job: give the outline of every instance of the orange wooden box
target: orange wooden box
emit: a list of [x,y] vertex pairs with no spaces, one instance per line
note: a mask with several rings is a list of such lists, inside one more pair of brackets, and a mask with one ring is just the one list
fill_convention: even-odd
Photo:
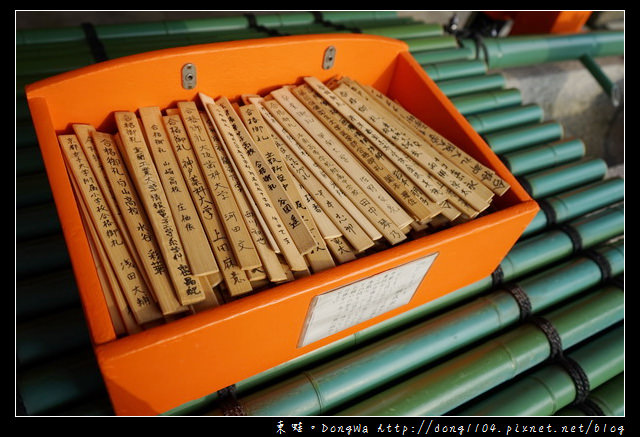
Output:
[[[497,267],[539,208],[490,149],[413,58],[404,42],[383,37],[348,34],[323,34],[216,43],[161,50],[103,62],[28,85],[27,98],[72,263],[97,359],[116,415],[156,415],[206,395],[486,277]],[[154,105],[166,109],[181,100],[196,100],[198,92],[233,99],[244,93],[265,93],[281,85],[297,83],[307,74],[325,80],[337,74],[347,75],[384,92],[485,165],[491,167],[513,187],[505,195],[494,200],[496,211],[465,223],[273,288],[132,336],[116,339],[56,135],[71,132],[70,123],[90,123],[100,130],[115,132],[113,112]],[[298,347],[310,303],[318,295],[435,253],[437,257],[409,303],[303,347]],[[197,68],[197,87],[189,90],[182,88],[181,67],[192,62]],[[336,47],[334,66],[323,70],[323,56],[328,46]]]

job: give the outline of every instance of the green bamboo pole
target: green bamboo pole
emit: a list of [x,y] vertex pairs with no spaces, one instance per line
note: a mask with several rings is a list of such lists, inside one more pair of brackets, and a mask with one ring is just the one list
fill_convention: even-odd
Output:
[[513,175],[517,176],[541,170],[545,168],[559,165],[574,161],[584,157],[586,153],[586,148],[584,142],[578,139],[566,139],[568,140],[556,141],[551,143],[512,152],[500,155],[500,158],[510,170]]
[[273,27],[279,27],[296,26],[313,24],[315,21],[315,15],[311,12],[291,12],[289,13],[255,14],[255,21],[258,26]]
[[422,54],[423,53],[435,50],[444,49],[455,48],[458,46],[455,37],[448,35],[439,35],[435,36],[406,39],[408,46],[410,51],[417,62],[421,63],[420,59]]
[[[523,378],[509,384],[505,387],[498,387],[498,391],[477,402],[471,401],[471,405],[455,413],[461,416],[549,416],[555,414],[560,408],[570,405],[576,398],[577,392],[575,384],[570,374],[558,364],[552,361]],[[624,328],[619,326],[593,339],[589,339],[588,343],[568,351],[564,355],[575,361],[584,372],[589,384],[589,389],[595,389],[622,372],[624,368]]]
[[607,169],[607,164],[603,159],[597,158],[592,158],[570,163],[521,176],[520,175],[519,179],[531,196],[535,198],[540,198],[559,193],[568,189],[584,185],[590,182],[603,179],[606,175]]
[[[16,90],[16,124],[24,122],[28,122],[32,123],[31,115],[30,110],[28,106],[28,103],[24,95],[20,96],[19,94],[24,94],[20,90]],[[17,136],[15,140],[18,140]]]
[[133,39],[144,36],[182,35],[203,32],[225,32],[242,30],[249,28],[249,19],[241,13],[235,16],[212,17],[197,19],[126,23],[102,25],[95,25],[96,34],[100,40],[123,39]]
[[16,71],[22,75],[31,75],[40,74],[53,75],[87,66],[96,63],[93,56],[88,50],[84,53],[80,53],[70,54],[66,53],[58,56],[35,57],[16,61]]
[[70,261],[65,240],[62,235],[56,234],[22,242],[16,248],[16,279],[22,279],[33,275],[46,273],[65,268],[70,266]]
[[[581,57],[587,55],[593,57],[620,55],[624,54],[624,31],[593,31],[586,33],[580,33],[565,35],[522,35],[506,37],[483,38],[483,44],[486,49],[487,56],[484,58],[485,51],[481,49],[480,54],[491,69],[506,68],[568,60],[577,60]],[[461,39],[461,45],[472,49],[475,55],[477,47],[475,42],[469,39]]]
[[475,59],[474,51],[469,47],[461,47],[457,48],[434,50],[422,55],[421,56],[420,61],[421,65],[457,61],[466,61]]
[[527,104],[514,107],[504,108],[466,116],[467,119],[473,128],[480,134],[484,134],[510,128],[515,126],[527,124],[540,123],[543,119],[544,115],[542,107],[536,104]]
[[84,314],[81,307],[72,307],[67,309],[21,323],[16,324],[16,357],[20,366],[27,366],[56,357],[78,348],[91,346],[90,340],[86,326]]
[[[606,416],[625,416],[624,400],[624,390],[625,386],[624,375],[624,371],[594,390],[588,397],[588,401],[596,405],[602,412]],[[592,411],[588,405],[576,405],[565,407],[556,412],[555,416],[589,416],[594,415]]]
[[[406,415],[410,416],[441,415],[533,367],[550,357],[550,343],[542,330],[532,323],[526,323],[428,370],[367,398],[361,402],[338,412],[337,415],[373,416],[384,415]],[[559,335],[563,348],[567,349],[622,320],[624,311],[624,299],[622,290],[614,286],[606,286],[544,316],[554,326]]]
[[[421,63],[425,71],[433,81],[441,81],[449,79],[457,79],[465,77],[483,75],[487,73],[486,64],[479,60],[464,60],[460,61],[455,61],[426,64]],[[431,52],[420,54],[422,55],[427,54],[431,55]]]
[[33,44],[54,43],[77,41],[83,41],[87,37],[81,27],[66,27],[64,28],[51,28],[29,29],[16,30],[16,46],[21,48],[24,46]]
[[270,29],[276,31],[278,36],[295,35],[317,34],[328,33],[353,33],[348,29],[337,29],[329,27],[319,23],[315,23],[308,25],[294,25],[282,27],[272,28]]
[[321,11],[320,14],[323,21],[336,23],[353,22],[361,22],[365,21],[374,22],[379,21],[383,22],[398,18],[397,11]]
[[[398,377],[420,367],[517,321],[519,317],[519,307],[509,292],[501,290],[454,309],[440,316],[347,354],[337,359],[290,378],[265,390],[254,392],[240,399],[248,415],[311,415],[324,413],[346,402],[385,384]],[[600,270],[592,260],[587,258],[576,264],[576,275],[570,274],[572,270],[568,268],[552,276],[560,286],[556,295],[543,293],[535,302],[534,311],[545,307],[598,282],[601,276]],[[603,256],[612,261],[612,271],[619,271],[624,268],[619,256],[620,246],[604,251]],[[532,281],[520,283],[523,289],[546,290],[554,280],[542,275],[538,280],[544,282],[544,287],[535,287],[536,283]],[[216,409],[210,414],[215,415],[222,414],[222,410]]]
[[[94,28],[99,39],[104,40],[122,38],[134,38],[142,36],[158,36],[174,34],[182,34],[212,31],[225,31],[245,29],[249,27],[249,20],[243,13],[236,16],[213,17],[198,19],[167,21],[143,22],[95,25]],[[86,41],[86,35],[82,27],[66,27],[68,28],[31,29],[16,31],[16,45],[46,44],[75,41]]]
[[610,79],[596,62],[591,55],[584,55],[579,58],[581,62],[589,71],[610,98],[613,105],[615,106],[619,106],[621,99],[621,92],[618,86]]
[[[477,76],[473,76],[462,78],[436,81],[436,83],[441,91],[448,97],[452,97],[470,93],[504,88],[506,85],[506,79],[501,73],[494,73]],[[438,53],[436,51],[429,53]]]
[[16,209],[16,241],[21,242],[32,238],[36,238],[61,232],[60,224],[54,202],[49,202],[22,208]]
[[22,399],[27,415],[46,415],[57,408],[61,408],[106,393],[102,379],[92,350],[85,349],[75,353],[70,353],[46,363],[29,367],[18,374],[16,378],[16,385]]
[[435,23],[420,23],[406,24],[395,26],[365,27],[360,28],[361,33],[383,36],[391,38],[400,39],[423,38],[433,36],[443,35],[444,30],[442,25]]
[[19,322],[29,320],[71,307],[80,305],[80,300],[73,271],[69,268],[49,273],[17,280],[16,283],[16,303],[15,307],[16,315],[16,320]]
[[16,177],[16,207],[17,209],[42,203],[51,202],[53,199],[47,177],[45,172],[39,172],[22,175]]
[[16,122],[15,126],[16,132],[16,149],[24,147],[32,147],[38,145],[37,136],[36,136],[34,127],[31,119]]
[[547,121],[541,123],[530,125],[513,127],[495,132],[484,134],[483,137],[489,146],[495,153],[500,154],[511,152],[535,145],[549,142],[561,139],[564,134],[564,130],[561,124],[553,121]]
[[[624,233],[624,209],[622,205],[606,208],[594,214],[576,219],[565,224],[565,229],[551,229],[541,234],[520,241],[512,248],[499,265],[504,282],[510,281],[519,276],[529,273],[572,254],[577,250],[593,247],[597,245]],[[575,246],[572,238],[574,234],[580,241],[579,247]]]
[[52,57],[75,55],[81,55],[90,53],[90,48],[86,41],[57,42],[37,44],[32,44],[20,46],[15,55],[16,63],[26,60],[36,58],[45,60]]
[[451,97],[451,101],[461,114],[468,116],[487,111],[517,106],[522,104],[522,95],[519,89],[503,89],[467,94]]
[[31,147],[24,147],[16,148],[16,161],[15,172],[16,176],[39,172],[43,172],[45,169],[40,150],[36,143]]
[[121,39],[105,40],[103,44],[106,53],[109,58],[116,58],[160,49],[190,45],[259,38],[263,38],[269,36],[266,32],[255,29],[240,29],[242,30],[226,31],[189,35],[170,35],[159,37],[142,37],[136,38],[132,41],[128,39]]
[[[596,210],[605,206],[624,200],[624,179],[617,177],[603,180],[587,184],[552,196],[540,197],[536,199],[544,202],[551,212],[554,223],[563,223],[579,216]],[[551,221],[543,209],[541,209],[523,232],[521,238],[525,238],[546,228]]]

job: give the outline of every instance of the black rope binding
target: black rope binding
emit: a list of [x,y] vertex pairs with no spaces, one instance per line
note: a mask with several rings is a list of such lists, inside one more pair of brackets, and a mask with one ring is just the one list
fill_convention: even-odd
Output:
[[259,31],[264,32],[270,36],[283,36],[283,33],[279,32],[276,28],[272,28],[258,24],[257,21],[256,15],[252,13],[246,13],[242,14],[247,18],[249,24],[249,28],[251,28]]
[[588,398],[582,402],[575,405],[575,406],[589,416],[604,416],[606,415],[597,403],[592,400]]
[[531,317],[532,312],[532,308],[530,300],[528,296],[524,290],[517,284],[507,284],[503,286],[503,289],[510,293],[517,303],[520,311],[520,321],[524,321]]
[[585,256],[595,262],[599,268],[601,272],[601,283],[607,282],[611,277],[612,271],[611,266],[607,258],[597,251],[595,250],[591,249],[583,252]]
[[236,385],[231,385],[222,389],[218,390],[218,403],[222,412],[224,416],[245,416],[247,415],[243,405],[237,398],[236,393]]
[[540,316],[535,316],[530,318],[530,322],[532,323],[540,329],[541,329],[549,341],[550,349],[549,359],[554,360],[561,356],[563,352],[562,340],[559,334],[555,328],[552,323],[545,318]]
[[348,26],[342,23],[338,23],[327,20],[324,19],[322,12],[318,11],[311,11],[314,17],[314,22],[337,31],[347,31],[353,33],[362,33],[362,30],[359,28],[351,26]]
[[590,385],[588,377],[580,365],[575,360],[570,357],[563,355],[557,359],[557,363],[564,368],[571,378],[575,386],[576,394],[572,405],[578,405],[584,402],[590,393]]
[[501,265],[497,265],[499,266],[491,273],[492,283],[492,289],[503,283],[504,278],[504,273],[502,268]]
[[91,52],[94,59],[96,63],[101,62],[108,60],[108,57],[105,50],[104,46],[100,40],[94,27],[92,23],[86,22],[81,25]]
[[558,226],[558,229],[566,234],[570,238],[572,245],[573,249],[573,253],[576,253],[582,250],[583,241],[581,236],[575,228],[569,224],[563,224]]
[[531,323],[538,327],[546,336],[550,346],[549,362],[560,366],[566,371],[571,378],[574,384],[576,393],[574,400],[571,405],[577,406],[582,405],[590,394],[590,383],[588,377],[580,365],[572,358],[564,355],[561,337],[554,326],[548,319],[539,316],[535,316],[530,318]]
[[547,219],[547,226],[556,225],[557,217],[555,210],[552,206],[547,200],[543,199],[535,199],[541,209],[545,215]]
[[624,273],[620,274],[615,277],[610,279],[609,282],[613,285],[619,288],[624,291]]

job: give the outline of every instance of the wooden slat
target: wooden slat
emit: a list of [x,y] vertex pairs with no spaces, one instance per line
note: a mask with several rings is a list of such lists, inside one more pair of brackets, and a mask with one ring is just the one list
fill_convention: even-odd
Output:
[[392,100],[374,88],[366,85],[357,84],[374,99],[378,101],[382,107],[386,107],[390,114],[394,115],[403,123],[410,128],[437,151],[446,157],[467,170],[469,174],[473,175],[482,183],[496,194],[501,196],[510,188],[509,184],[501,178],[492,170],[479,162],[436,131],[409,112],[398,103]]
[[252,103],[239,108],[240,115],[257,148],[263,156],[276,180],[280,183],[290,200],[292,205],[309,231],[314,241],[314,248],[306,254],[307,261],[314,272],[318,272],[336,266],[323,238],[297,187],[297,182],[291,175],[274,142],[274,134],[269,126],[264,120],[258,108]]
[[283,222],[251,166],[244,152],[243,141],[238,136],[234,126],[241,122],[233,117],[234,110],[224,102],[216,103],[208,105],[213,116],[214,122],[226,147],[227,152],[236,164],[241,177],[247,184],[250,193],[257,205],[258,210],[264,219],[282,254],[293,271],[304,271],[308,268],[304,258],[296,246],[286,226]]
[[[244,270],[241,269],[227,237],[227,233],[221,222],[218,210],[198,164],[196,155],[192,148],[179,115],[167,116],[166,127],[171,129],[167,133],[169,144],[169,148],[175,156],[179,164],[179,170],[188,186],[188,190],[192,196],[198,213],[206,231],[207,240],[211,246],[220,270],[220,274],[230,295],[235,296],[251,292],[252,288]],[[165,126],[165,120],[159,110],[153,116],[152,122]],[[208,285],[213,286],[216,281],[211,278],[207,277]]]
[[136,188],[128,172],[114,138],[111,134],[100,132],[93,132],[92,136],[96,147],[97,154],[101,162],[118,207],[133,241],[133,247],[140,256],[140,264],[147,273],[146,277],[149,285],[164,315],[172,314],[189,310],[185,306],[181,305],[176,296],[174,285],[167,271],[167,267],[154,232]]
[[162,314],[153,299],[145,283],[138,267],[133,260],[129,250],[121,236],[121,232],[112,216],[107,203],[103,196],[87,160],[75,135],[59,135],[58,139],[67,165],[77,185],[78,195],[82,196],[91,219],[101,243],[106,253],[120,286],[138,324],[142,324],[162,318]]
[[[282,140],[276,143],[291,172],[324,211],[330,219],[357,252],[361,252],[373,246],[374,242],[371,234],[378,239],[382,236],[339,189],[304,150],[281,124],[280,121],[287,122],[290,118],[284,109],[275,101],[265,101],[262,113],[265,119]],[[266,106],[272,108],[267,111]]]
[[200,285],[194,278],[187,261],[183,246],[178,234],[174,218],[171,214],[167,198],[161,185],[159,178],[143,136],[141,127],[134,113],[126,111],[116,111],[115,116],[116,122],[122,143],[124,154],[128,157],[130,173],[146,211],[157,240],[179,301],[183,306],[198,302],[204,299],[204,294]]
[[[343,142],[385,189],[419,222],[427,222],[442,211],[441,207],[426,197],[424,193],[399,170],[397,166],[372,145],[369,140],[365,137],[345,118],[309,87],[305,85],[292,90],[295,96],[328,127],[334,131]],[[408,223],[405,227],[407,227],[412,223]]]
[[440,154],[412,142],[402,134],[386,123],[366,105],[357,105],[350,99],[341,99],[341,93],[338,86],[335,93],[314,77],[305,77],[305,81],[317,92],[326,99],[339,111],[353,122],[363,134],[372,139],[371,130],[376,129],[389,141],[409,154],[411,158],[478,211],[486,209],[493,194],[483,186],[472,180]]
[[[233,191],[238,207],[242,213],[244,221],[249,230],[262,267],[272,282],[282,282],[287,280],[287,274],[282,268],[277,253],[274,248],[276,244],[260,217],[255,212],[257,208],[250,203],[250,199],[245,195],[246,189],[234,168],[232,161],[227,155],[212,117],[207,109],[201,113],[201,118],[206,126],[210,141],[228,180],[232,183]],[[206,109],[208,103],[215,103],[213,99],[201,93],[200,97]]]
[[[368,222],[392,244],[396,244],[406,239],[406,236],[359,186],[317,143],[297,121],[291,113],[291,119],[286,119],[274,111],[274,115],[283,126],[304,150],[316,163],[339,189],[352,203],[355,207],[365,217],[365,223]],[[265,101],[265,107],[270,108],[277,103],[283,109],[288,112],[294,109],[286,110],[281,102]],[[285,96],[280,95],[281,100],[285,100]]]

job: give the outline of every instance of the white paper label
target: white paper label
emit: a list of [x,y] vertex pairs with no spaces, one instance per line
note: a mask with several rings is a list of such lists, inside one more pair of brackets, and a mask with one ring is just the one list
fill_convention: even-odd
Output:
[[299,345],[301,347],[319,340],[365,321],[406,304],[410,301],[438,254],[438,252],[430,255],[356,282],[319,295],[314,297],[311,303]]

